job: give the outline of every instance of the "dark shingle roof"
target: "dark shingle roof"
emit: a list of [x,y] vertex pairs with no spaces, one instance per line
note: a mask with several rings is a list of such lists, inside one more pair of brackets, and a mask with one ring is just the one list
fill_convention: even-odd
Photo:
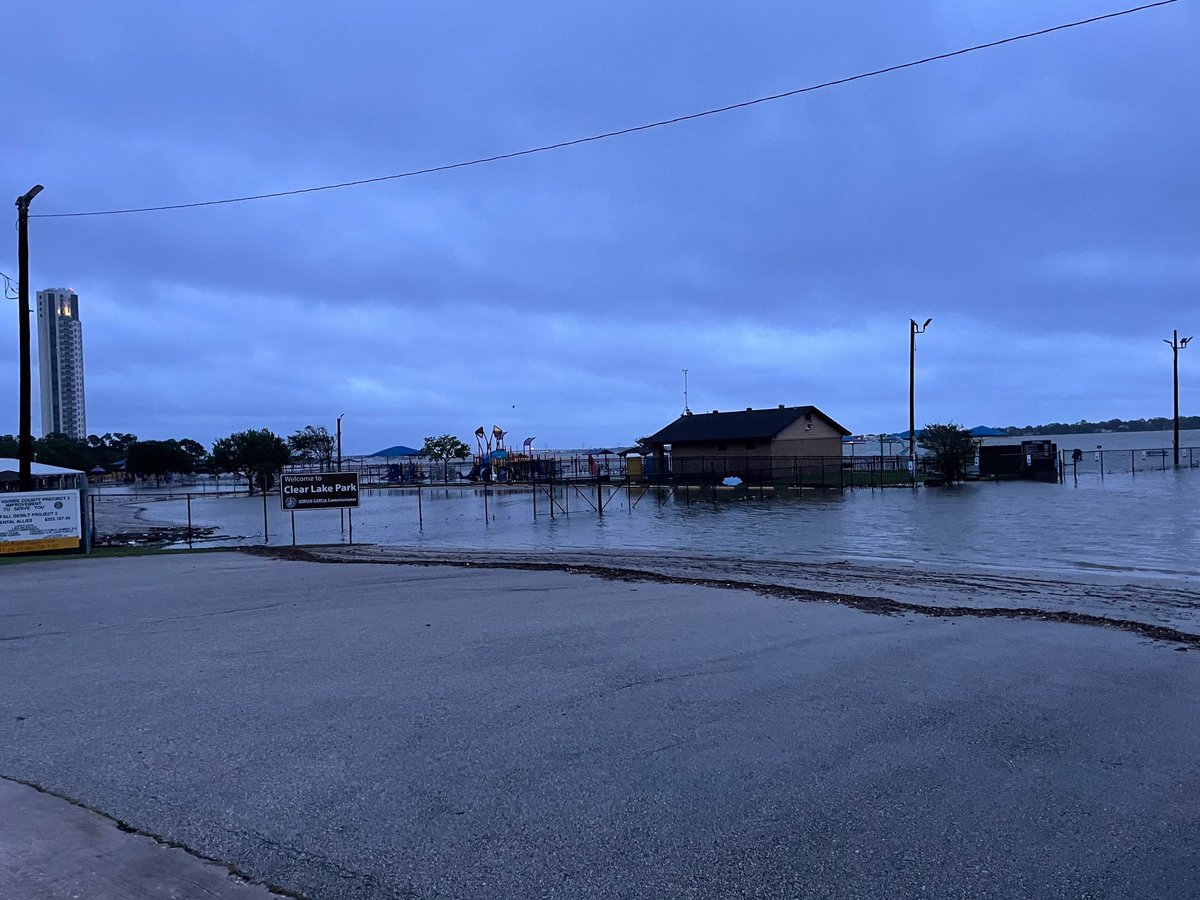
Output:
[[710,441],[772,438],[806,414],[819,417],[844,434],[850,434],[848,430],[811,405],[731,412],[718,412],[684,415],[648,438],[647,442],[653,444],[673,444]]

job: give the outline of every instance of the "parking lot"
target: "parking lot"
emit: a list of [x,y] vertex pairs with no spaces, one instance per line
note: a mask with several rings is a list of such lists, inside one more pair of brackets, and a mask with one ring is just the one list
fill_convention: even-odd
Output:
[[294,893],[312,898],[473,897],[1093,897],[1200,896],[1195,801],[1200,784],[1200,654],[1118,630],[1025,620],[888,615],[710,587],[602,579],[570,573],[294,562],[228,553],[26,562],[0,568],[0,775],[32,782]]

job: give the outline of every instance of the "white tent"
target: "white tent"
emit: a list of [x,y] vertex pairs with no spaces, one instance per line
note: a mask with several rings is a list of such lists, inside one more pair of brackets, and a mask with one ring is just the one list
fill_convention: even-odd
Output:
[[[62,475],[83,475],[83,471],[35,462],[31,462],[31,475],[38,477],[42,477]],[[11,475],[18,476],[20,469],[20,461],[15,458],[6,458],[0,457],[0,477]]]

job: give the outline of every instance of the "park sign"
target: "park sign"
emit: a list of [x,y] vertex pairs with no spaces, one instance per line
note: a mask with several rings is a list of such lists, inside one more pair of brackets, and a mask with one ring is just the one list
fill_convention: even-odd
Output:
[[350,509],[359,507],[358,472],[320,472],[322,473],[280,474],[280,490],[282,508],[286,511],[297,511],[315,509]]
[[53,491],[0,493],[0,554],[79,548],[82,540],[80,494],[78,490],[57,490]]

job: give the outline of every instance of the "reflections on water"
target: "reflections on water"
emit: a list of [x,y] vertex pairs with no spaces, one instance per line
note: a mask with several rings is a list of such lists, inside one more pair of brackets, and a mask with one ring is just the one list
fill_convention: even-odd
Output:
[[[641,549],[795,560],[870,559],[1023,569],[1108,569],[1167,574],[1200,575],[1200,468],[1117,475],[1083,475],[1062,485],[1024,482],[974,482],[951,488],[826,491],[806,490],[799,499],[747,499],[692,503],[652,489],[643,495],[614,491],[602,517],[594,511],[594,484],[588,496],[560,488],[555,516],[551,518],[546,493],[538,495],[536,520],[532,491],[488,490],[486,523],[482,488],[423,489],[419,508],[415,490],[364,490],[361,507],[352,513],[354,541],[426,548],[517,549]],[[261,498],[196,498],[192,502],[193,524],[217,526],[234,543],[263,543],[263,503]],[[333,543],[350,537],[342,517],[333,510],[295,513],[297,543]],[[277,495],[268,499],[269,544],[291,544],[291,515],[280,510]],[[186,503],[176,500],[153,504],[151,518],[187,523]]]

